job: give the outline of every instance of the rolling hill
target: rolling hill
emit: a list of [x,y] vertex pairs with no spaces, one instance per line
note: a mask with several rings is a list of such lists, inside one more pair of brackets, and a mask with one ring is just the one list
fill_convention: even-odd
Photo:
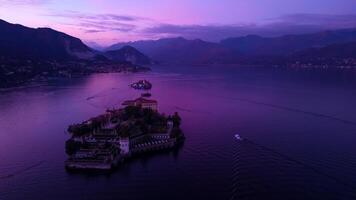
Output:
[[21,59],[21,58],[40,59],[62,60],[73,59],[92,59],[96,54],[79,39],[49,28],[31,28],[16,24],[11,24],[0,19],[0,56]]
[[108,58],[115,61],[125,61],[133,63],[133,64],[146,65],[152,64],[152,63],[151,59],[136,49],[130,46],[123,46],[123,47],[117,50],[113,50],[104,52],[104,55]]

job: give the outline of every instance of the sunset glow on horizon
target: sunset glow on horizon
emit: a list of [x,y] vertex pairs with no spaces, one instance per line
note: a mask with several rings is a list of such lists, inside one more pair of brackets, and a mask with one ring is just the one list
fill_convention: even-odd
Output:
[[[214,0],[193,0],[172,1],[154,0],[150,1],[140,0],[124,0],[120,1],[110,0],[79,0],[75,1],[65,0],[0,0],[0,18],[11,23],[16,23],[31,27],[49,27],[80,38],[86,42],[93,42],[103,45],[109,45],[117,42],[182,36],[190,39],[199,38],[210,41],[218,41],[227,37],[256,34],[269,36],[292,33],[305,33],[319,30],[354,27],[356,26],[356,2],[352,0],[332,1],[310,1],[306,0],[298,1],[273,0],[269,1],[255,0],[248,1],[236,0],[226,0],[222,1]],[[322,9],[319,4],[323,4]]]

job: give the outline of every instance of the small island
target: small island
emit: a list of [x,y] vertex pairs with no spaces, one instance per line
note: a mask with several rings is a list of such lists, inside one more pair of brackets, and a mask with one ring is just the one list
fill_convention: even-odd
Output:
[[139,80],[139,81],[132,84],[130,86],[135,89],[140,90],[150,90],[152,88],[152,84],[149,81],[145,80]]
[[122,108],[106,110],[106,113],[88,120],[79,124],[70,125],[67,130],[71,135],[70,139],[66,141],[66,152],[69,157],[65,163],[66,169],[83,169],[110,170],[115,168],[132,156],[148,152],[158,151],[166,149],[173,149],[184,140],[184,135],[180,127],[181,119],[177,112],[171,116],[167,116],[158,112],[157,107],[157,101],[140,97],[135,100],[125,101]]

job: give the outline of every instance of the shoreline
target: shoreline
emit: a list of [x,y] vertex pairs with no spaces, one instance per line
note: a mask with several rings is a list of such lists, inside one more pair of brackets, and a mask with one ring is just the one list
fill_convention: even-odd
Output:
[[120,168],[122,166],[126,164],[130,164],[132,162],[137,161],[143,158],[152,157],[157,156],[155,155],[169,154],[177,150],[178,151],[183,147],[185,140],[185,138],[175,141],[174,145],[164,148],[149,149],[144,151],[138,152],[133,153],[127,156],[117,158],[116,162],[101,164],[103,163],[94,163],[91,165],[87,165],[89,164],[84,162],[82,163],[71,163],[65,162],[65,167],[66,171],[71,172],[78,172],[76,173],[85,172],[114,172]]
[[98,72],[83,74],[73,74],[75,75],[69,77],[68,75],[67,77],[61,76],[51,76],[35,78],[25,81],[22,82],[18,84],[14,84],[7,86],[0,86],[0,92],[7,92],[12,90],[23,89],[39,87],[43,86],[46,84],[41,84],[41,82],[45,83],[49,81],[50,80],[55,80],[64,79],[66,80],[80,78],[86,77],[97,74],[113,74],[132,73],[143,73],[152,71],[152,69],[144,66],[142,70],[134,71],[123,71],[103,72]]

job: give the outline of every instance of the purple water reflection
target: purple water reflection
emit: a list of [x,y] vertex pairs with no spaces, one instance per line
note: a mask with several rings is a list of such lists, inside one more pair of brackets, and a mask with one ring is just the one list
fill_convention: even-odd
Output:
[[[271,72],[230,69],[211,69],[207,71],[202,68],[171,70],[157,67],[153,72],[142,74],[99,74],[78,79],[53,81],[38,87],[9,91],[0,93],[0,199],[101,199],[136,199],[165,198],[176,199],[207,198],[214,199],[245,198],[256,199],[267,197],[284,199],[289,197],[304,198],[342,197],[350,199],[356,196],[352,187],[356,184],[356,148],[353,144],[356,138],[356,114],[353,109],[356,96],[354,86],[346,87],[331,83],[312,82],[289,79]],[[69,124],[79,122],[103,112],[107,108],[118,106],[124,100],[138,97],[141,92],[130,89],[127,85],[142,78],[148,79],[153,83],[152,98],[159,100],[159,111],[169,114],[178,111],[183,119],[183,126],[187,139],[183,147],[177,151],[144,157],[128,163],[112,174],[71,174],[66,172],[63,163],[65,159],[64,142],[69,136],[64,132]],[[235,141],[233,136],[237,132],[250,142],[240,144]],[[352,123],[345,123],[337,119],[347,120]]]

